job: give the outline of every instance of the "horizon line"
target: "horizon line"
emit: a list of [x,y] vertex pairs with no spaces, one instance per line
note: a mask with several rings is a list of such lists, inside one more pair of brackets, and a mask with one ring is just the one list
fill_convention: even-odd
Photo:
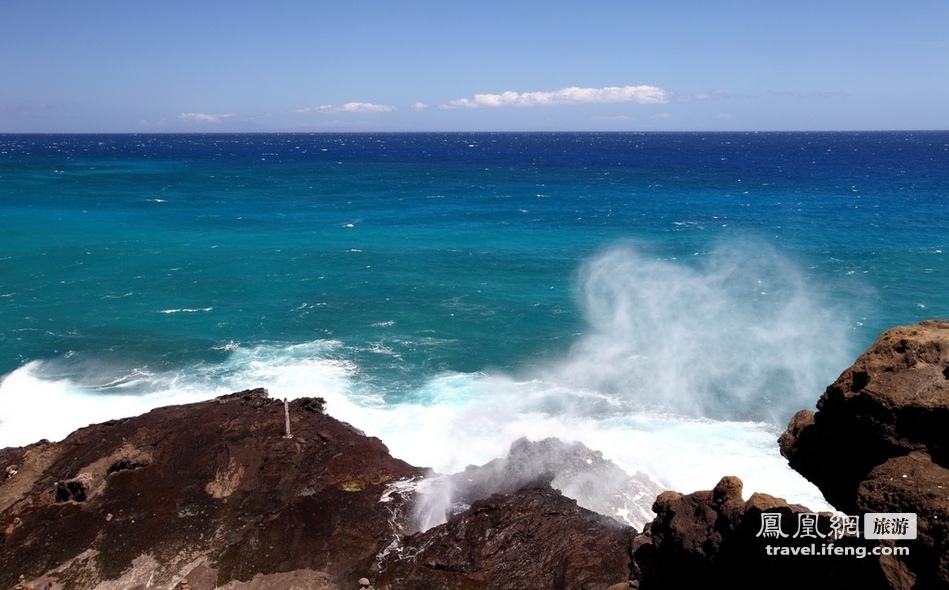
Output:
[[408,131],[404,130],[346,131],[304,131],[300,130],[266,131],[46,131],[0,131],[0,136],[55,135],[363,135],[380,134],[399,135],[422,134],[591,134],[679,134],[706,133],[742,133],[746,134],[769,133],[934,133],[949,132],[949,128],[938,129],[918,128],[904,129],[832,129],[786,130],[777,129],[761,130],[586,130],[422,130]]

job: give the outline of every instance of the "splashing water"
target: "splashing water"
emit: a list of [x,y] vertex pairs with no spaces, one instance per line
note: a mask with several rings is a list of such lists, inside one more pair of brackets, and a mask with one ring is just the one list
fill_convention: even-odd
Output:
[[[661,260],[631,246],[614,248],[595,257],[580,269],[577,291],[589,327],[566,356],[519,376],[494,373],[442,373],[395,401],[353,378],[357,369],[336,341],[242,346],[230,342],[226,362],[155,375],[139,370],[133,379],[123,376],[92,388],[68,379],[48,379],[53,364],[31,363],[10,374],[0,385],[1,444],[25,444],[41,437],[58,438],[86,423],[138,413],[159,405],[192,401],[252,386],[265,386],[278,397],[320,396],[327,399],[329,413],[383,439],[396,456],[444,474],[505,455],[511,442],[523,436],[534,441],[549,437],[582,442],[630,473],[642,472],[661,485],[683,491],[711,488],[722,475],[737,475],[745,480],[748,493],[765,490],[814,507],[824,506],[820,493],[787,468],[774,443],[783,421],[796,409],[811,406],[821,388],[847,363],[846,317],[834,313],[818,292],[792,264],[761,244],[729,244],[693,261]],[[442,521],[453,501],[450,488],[441,487],[442,500],[429,499],[430,514],[419,517],[424,527]],[[115,382],[136,393],[116,396]],[[653,498],[642,498],[635,511],[647,510]],[[59,407],[54,417],[43,408]]]
[[656,407],[683,415],[721,419],[753,419],[782,424],[798,409],[811,406],[818,393],[851,361],[848,315],[832,308],[826,299],[792,264],[764,244],[752,241],[725,243],[708,255],[689,263],[651,258],[632,247],[612,249],[586,264],[580,271],[580,297],[590,327],[566,359],[550,367],[555,380],[599,392],[623,407]]

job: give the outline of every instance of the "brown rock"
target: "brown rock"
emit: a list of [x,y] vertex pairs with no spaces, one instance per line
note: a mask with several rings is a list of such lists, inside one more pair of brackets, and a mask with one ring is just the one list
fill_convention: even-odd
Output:
[[[493,460],[483,466],[469,466],[462,472],[430,481],[430,494],[438,504],[444,504],[443,497],[448,497],[451,510],[465,509],[474,502],[497,493],[505,494],[512,493],[530,484],[542,481],[576,501],[581,507],[615,518],[621,523],[640,528],[655,516],[645,507],[641,507],[641,498],[655,498],[663,489],[642,473],[630,475],[595,451],[578,442],[568,443],[555,438],[532,441],[522,438],[513,442],[506,457]],[[447,516],[443,509],[439,517],[433,524],[443,523]],[[418,507],[424,510],[426,497],[422,496],[418,502]]]
[[239,582],[233,581],[223,586],[218,587],[217,590],[339,590],[339,588],[350,588],[353,584],[338,586],[327,573],[303,569],[290,572],[270,574],[258,574],[249,581],[245,582]]
[[826,390],[819,400],[817,413],[803,410],[794,417],[779,441],[781,451],[794,469],[816,484],[835,507],[848,514],[907,512],[918,514],[918,540],[900,543],[910,548],[910,556],[883,560],[894,587],[904,587],[914,580],[922,587],[949,587],[949,444],[949,334],[949,321],[929,321],[889,330]]
[[894,328],[888,331],[826,390],[818,402],[818,412],[799,411],[779,441],[781,450],[792,466],[820,487],[829,501],[841,510],[851,511],[856,508],[856,488],[868,472],[890,458],[921,450],[927,452],[937,464],[949,465],[949,430],[945,426],[949,421],[949,321],[928,321],[914,326]]
[[0,482],[0,588],[13,586],[20,571],[34,579],[44,576],[64,588],[93,588],[110,580],[111,587],[171,587],[187,575],[193,590],[251,580],[255,575],[301,570],[324,571],[346,588],[375,565],[375,555],[399,535],[404,499],[387,488],[391,482],[421,476],[421,470],[391,457],[382,442],[322,413],[322,400],[296,400],[289,405],[294,438],[285,439],[284,403],[269,398],[265,390],[248,390],[206,402],[157,409],[145,415],[82,428],[61,442],[0,451],[0,468],[17,465],[16,473]]
[[[765,494],[755,493],[746,501],[742,500],[742,483],[737,477],[724,477],[714,489],[685,495],[670,491],[660,495],[652,508],[658,515],[633,542],[634,572],[642,590],[677,588],[743,588],[766,587],[770,589],[827,588],[871,588],[886,587],[883,576],[877,563],[853,558],[827,558],[815,556],[769,554],[768,547],[800,550],[827,545],[827,538],[794,537],[798,530],[798,514],[813,515],[808,509]],[[773,540],[761,535],[764,513],[775,514],[784,537]],[[830,530],[829,515],[819,515],[818,529],[825,534]],[[853,545],[854,540],[841,539],[839,545]]]
[[[918,539],[914,542],[900,541],[910,547],[910,554],[899,559],[907,565],[908,572],[919,572],[913,577],[919,577],[923,583],[935,585],[949,580],[949,469],[936,464],[926,453],[919,451],[893,458],[874,468],[859,485],[857,495],[857,512],[862,513],[913,513],[917,515]],[[901,569],[895,566],[900,576],[904,575]]]
[[455,590],[544,590],[555,588],[607,589],[630,580],[630,543],[635,533],[632,528],[577,506],[576,502],[545,485],[538,485],[507,495],[497,495],[475,502],[469,511],[453,517],[445,524],[407,538],[398,552],[391,553],[382,563],[383,571],[376,586],[379,590],[428,589],[444,588]]

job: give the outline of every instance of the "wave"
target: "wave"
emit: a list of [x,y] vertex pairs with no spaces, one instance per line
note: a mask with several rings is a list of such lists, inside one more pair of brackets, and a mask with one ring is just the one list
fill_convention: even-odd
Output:
[[[826,508],[819,491],[790,469],[776,449],[777,428],[768,423],[697,418],[646,409],[603,412],[613,402],[599,391],[576,389],[544,380],[519,381],[503,375],[447,373],[434,377],[399,402],[385,401],[381,392],[367,391],[354,377],[352,365],[320,355],[334,345],[321,341],[293,345],[271,345],[237,349],[226,363],[149,376],[141,372],[136,377],[140,393],[132,396],[115,387],[108,391],[89,388],[68,379],[49,378],[46,363],[32,362],[8,375],[0,385],[0,446],[26,445],[42,438],[60,440],[77,428],[102,421],[140,414],[156,407],[195,402],[249,387],[264,386],[278,398],[324,397],[330,414],[384,441],[394,456],[437,473],[450,473],[506,455],[510,443],[522,437],[538,441],[552,436],[597,450],[628,473],[643,472],[663,487],[684,492],[711,488],[724,474],[741,476],[749,492],[766,491],[815,508]],[[653,498],[648,498],[641,508],[648,510]]]
[[452,473],[505,455],[513,440],[555,437],[597,450],[628,473],[642,472],[664,487],[684,492],[711,488],[723,475],[736,475],[745,482],[746,495],[761,490],[816,509],[829,509],[818,490],[789,468],[778,452],[776,439],[793,410],[812,406],[821,391],[852,359],[847,320],[795,265],[759,244],[748,250],[748,243],[723,247],[701,260],[660,259],[632,246],[611,249],[591,259],[578,273],[577,296],[589,326],[566,356],[531,365],[536,368],[517,376],[495,372],[442,372],[395,396],[376,380],[363,379],[352,349],[333,339],[298,343],[243,343],[230,341],[219,347],[223,359],[157,373],[141,367],[97,367],[97,379],[90,381],[91,370],[66,373],[58,360],[29,362],[0,381],[0,446],[26,445],[42,438],[57,440],[86,424],[143,413],[157,406],[192,402],[251,387],[265,387],[277,398],[324,397],[329,414],[383,440],[394,456],[439,473]]
[[218,363],[199,363],[180,369],[156,372],[140,367],[112,366],[98,358],[77,362],[65,355],[59,359],[30,362],[4,377],[0,385],[0,447],[26,445],[41,439],[60,440],[76,429],[94,423],[141,414],[160,406],[189,403],[260,385],[283,397],[325,397],[341,410],[351,403],[343,394],[350,391],[347,381],[352,369],[347,363],[334,359],[330,353],[339,346],[336,341],[319,341],[302,344],[241,346],[231,341],[221,348],[227,352],[226,361]]

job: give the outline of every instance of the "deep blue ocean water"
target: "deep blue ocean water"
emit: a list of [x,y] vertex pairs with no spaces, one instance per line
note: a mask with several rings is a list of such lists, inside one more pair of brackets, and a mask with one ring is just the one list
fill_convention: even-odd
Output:
[[949,132],[877,133],[536,133],[168,135],[0,135],[0,432],[0,446],[61,437],[77,426],[162,404],[204,398],[244,387],[267,386],[275,396],[323,395],[331,412],[384,439],[398,456],[443,470],[491,459],[519,435],[577,437],[630,469],[645,469],[667,485],[691,485],[692,478],[711,477],[726,459],[778,478],[759,463],[780,464],[772,439],[798,408],[811,407],[827,385],[888,327],[949,315]]

